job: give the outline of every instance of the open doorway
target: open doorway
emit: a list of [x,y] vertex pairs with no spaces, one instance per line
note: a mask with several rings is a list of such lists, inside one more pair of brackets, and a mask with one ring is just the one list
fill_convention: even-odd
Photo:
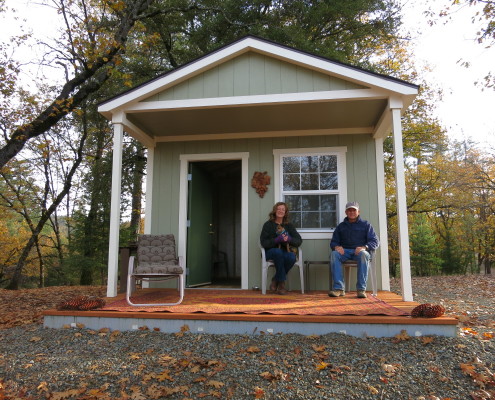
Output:
[[241,288],[241,240],[242,160],[216,160],[214,161],[203,161],[189,162],[188,216],[187,241],[187,261],[188,275],[186,281],[187,287]]

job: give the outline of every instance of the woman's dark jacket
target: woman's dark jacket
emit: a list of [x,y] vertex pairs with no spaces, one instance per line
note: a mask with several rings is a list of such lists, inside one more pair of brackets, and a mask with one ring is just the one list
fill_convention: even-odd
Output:
[[[277,236],[277,228],[279,224],[273,221],[268,221],[264,223],[260,237],[261,246],[267,249],[278,247],[278,244],[275,243],[275,239]],[[291,246],[299,247],[302,243],[302,239],[300,235],[295,228],[290,222],[285,224],[281,224],[285,229],[291,238],[290,245]]]

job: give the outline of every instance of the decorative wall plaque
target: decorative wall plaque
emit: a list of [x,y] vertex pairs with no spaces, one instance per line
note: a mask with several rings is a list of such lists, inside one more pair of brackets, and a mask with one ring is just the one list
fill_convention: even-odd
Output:
[[255,189],[258,194],[260,198],[263,198],[267,190],[268,190],[267,185],[269,185],[271,180],[271,176],[267,175],[267,171],[263,172],[257,172],[259,171],[255,172],[251,181],[251,186]]

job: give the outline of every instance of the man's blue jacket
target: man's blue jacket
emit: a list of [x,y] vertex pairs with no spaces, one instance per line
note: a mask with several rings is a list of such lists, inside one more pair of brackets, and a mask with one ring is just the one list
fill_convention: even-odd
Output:
[[362,220],[359,215],[355,223],[350,223],[347,217],[338,225],[333,234],[330,244],[330,248],[334,250],[336,246],[342,246],[343,248],[354,249],[357,247],[367,247],[369,252],[377,249],[379,245],[379,240],[373,228],[369,222],[365,220]]

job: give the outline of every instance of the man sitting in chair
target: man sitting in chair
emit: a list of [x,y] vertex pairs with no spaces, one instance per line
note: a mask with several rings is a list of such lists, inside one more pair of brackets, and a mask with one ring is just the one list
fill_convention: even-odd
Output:
[[358,298],[366,298],[366,289],[370,257],[370,253],[377,249],[379,245],[378,238],[373,228],[369,222],[361,219],[359,215],[359,204],[356,202],[350,202],[346,204],[346,218],[338,225],[333,234],[330,244],[331,251],[330,262],[330,271],[333,282],[333,286],[328,294],[331,297],[345,296],[343,272],[343,263],[348,260],[352,260],[357,261],[357,282],[356,286]]

